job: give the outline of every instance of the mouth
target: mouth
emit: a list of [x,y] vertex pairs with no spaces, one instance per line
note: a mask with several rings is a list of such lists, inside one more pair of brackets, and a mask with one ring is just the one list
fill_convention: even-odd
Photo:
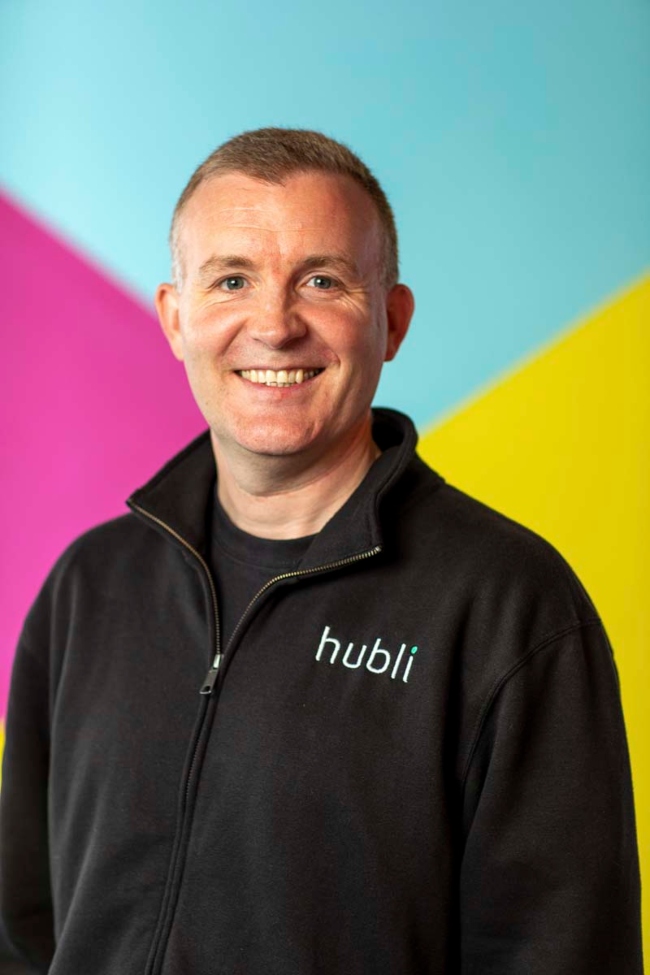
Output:
[[310,369],[298,368],[286,370],[259,369],[241,370],[237,372],[243,379],[256,384],[275,387],[288,387],[301,384],[313,378],[322,372],[323,368]]

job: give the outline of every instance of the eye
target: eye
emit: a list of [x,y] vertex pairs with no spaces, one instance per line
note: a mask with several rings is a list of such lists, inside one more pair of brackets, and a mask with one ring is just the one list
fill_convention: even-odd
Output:
[[335,287],[335,280],[329,276],[323,275],[314,275],[307,282],[309,286],[319,290],[329,290]]
[[246,279],[240,275],[234,275],[226,278],[219,282],[218,286],[220,290],[230,292],[242,290],[246,284]]

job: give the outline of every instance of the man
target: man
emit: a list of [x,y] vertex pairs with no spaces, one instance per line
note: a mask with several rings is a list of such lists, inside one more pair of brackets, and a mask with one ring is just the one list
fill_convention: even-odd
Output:
[[400,413],[369,409],[383,362],[396,355],[414,310],[411,292],[398,281],[395,227],[389,205],[375,178],[350,150],[315,132],[269,129],[240,135],[217,150],[195,173],[177,204],[171,232],[175,283],[160,285],[155,303],[172,351],[182,362],[209,429],[128,500],[132,513],[81,537],[60,559],[26,621],[13,676],[2,803],[2,914],[8,942],[25,970],[67,975],[420,975],[640,975],[638,872],[629,768],[614,664],[604,631],[585,592],[557,553],[536,536],[449,487],[414,455],[415,429]]

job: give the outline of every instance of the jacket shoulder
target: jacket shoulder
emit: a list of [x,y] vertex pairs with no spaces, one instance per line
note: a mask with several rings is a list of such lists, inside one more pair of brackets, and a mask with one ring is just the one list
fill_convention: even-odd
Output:
[[63,577],[67,573],[77,567],[90,568],[96,565],[105,565],[114,559],[123,557],[125,553],[137,550],[143,544],[149,547],[152,543],[152,533],[150,527],[136,516],[129,512],[101,523],[83,532],[71,542],[56,561],[47,580]]
[[130,512],[92,527],[71,542],[57,559],[46,578],[28,613],[23,627],[22,640],[29,644],[35,642],[50,627],[57,616],[74,616],[80,598],[93,591],[107,593],[121,580],[135,576],[145,560],[149,562],[154,558],[162,541],[155,532]]
[[502,606],[504,616],[528,606],[546,607],[547,626],[559,629],[597,620],[596,610],[576,574],[554,545],[530,529],[444,481],[417,457],[413,467],[413,487],[403,509],[410,527],[404,532],[418,550],[419,557],[437,566],[447,588],[456,587],[472,600],[475,608],[485,605]]

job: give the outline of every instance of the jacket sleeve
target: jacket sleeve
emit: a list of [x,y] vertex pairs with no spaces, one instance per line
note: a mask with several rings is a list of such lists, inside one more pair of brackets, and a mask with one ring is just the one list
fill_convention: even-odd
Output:
[[460,881],[461,975],[642,975],[639,875],[630,769],[616,671],[607,638],[599,622],[579,624],[535,648],[499,682],[486,705],[466,778],[464,815],[466,829]]
[[47,971],[54,951],[52,904],[50,883],[47,819],[49,744],[48,718],[49,704],[47,674],[44,666],[25,644],[21,642],[15,658],[7,717],[2,786],[0,797],[0,972],[10,975],[32,975]]

